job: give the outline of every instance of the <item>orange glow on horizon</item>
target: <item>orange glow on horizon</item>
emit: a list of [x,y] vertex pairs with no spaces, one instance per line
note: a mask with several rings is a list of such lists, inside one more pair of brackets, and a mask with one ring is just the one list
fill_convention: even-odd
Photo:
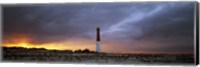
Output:
[[2,46],[7,47],[18,47],[31,48],[43,48],[51,50],[55,49],[56,50],[65,50],[64,46],[63,46],[59,44],[55,45],[56,44],[32,44],[24,42],[20,42],[22,43],[10,44],[5,44]]
[[44,48],[50,50],[73,50],[82,49],[86,49],[86,48],[90,50],[93,50],[94,52],[95,48],[95,44],[94,46],[88,45],[91,43],[83,42],[85,43],[77,41],[76,42],[72,41],[63,42],[55,43],[51,43],[37,44],[30,43],[29,39],[23,38],[24,39],[20,39],[16,40],[19,42],[17,43],[8,43],[10,42],[3,43],[3,45],[1,46],[6,47],[17,47],[32,48]]

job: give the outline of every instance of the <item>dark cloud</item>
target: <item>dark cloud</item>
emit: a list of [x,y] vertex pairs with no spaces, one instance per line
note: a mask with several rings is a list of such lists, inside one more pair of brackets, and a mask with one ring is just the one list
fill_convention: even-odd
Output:
[[[74,6],[53,6],[49,5],[51,6],[24,6],[26,7],[20,6],[22,7],[18,6],[17,7],[13,6],[7,7],[5,6],[3,10],[4,10],[4,14],[3,15],[5,19],[4,20],[4,34],[6,35],[5,38],[8,36],[18,34],[30,34],[34,42],[38,42],[39,41],[43,42],[47,41],[48,42],[55,41],[63,39],[62,37],[70,37],[73,35],[77,36],[75,35],[78,33],[80,33],[84,31],[75,28],[80,28],[78,27],[79,26],[75,27],[71,24],[69,22],[71,18],[75,18],[73,16],[76,14],[80,7],[79,7],[70,8]],[[77,30],[72,30],[75,29],[76,29]],[[73,9],[75,10],[72,10]],[[62,38],[59,38],[60,37]]]
[[[154,14],[154,16],[146,18],[140,21],[136,24],[135,25],[141,29],[142,33],[143,34],[138,36],[130,35],[131,40],[129,41],[141,41],[139,40],[146,41],[153,41],[157,43],[152,44],[153,47],[149,47],[142,49],[144,48],[140,48],[137,50],[152,51],[156,51],[171,52],[175,51],[184,52],[192,52],[194,47],[194,32],[194,4],[186,4],[188,5],[176,6],[170,8],[168,5],[167,8],[163,8],[163,11],[165,12],[159,12],[158,14]],[[147,44],[141,44],[144,45],[149,45]],[[154,44],[160,44],[158,45],[154,46],[156,45]],[[135,50],[134,48],[133,50]],[[153,49],[150,49],[151,48]]]
[[[32,43],[38,43],[59,42],[66,41],[72,38],[79,38],[93,41],[95,38],[96,27],[99,26],[101,27],[102,39],[103,43],[110,43],[118,45],[123,44],[125,48],[126,46],[128,51],[134,50],[141,51],[161,51],[165,52],[176,51],[192,51],[193,49],[194,15],[194,11],[195,3],[191,2],[174,2],[176,3],[169,2],[161,3],[163,2],[153,3],[147,3],[100,3],[94,4],[96,3],[88,4],[64,4],[34,5],[12,6],[3,6],[3,30],[4,42],[8,41],[13,39],[15,35],[20,34],[27,34],[31,40]],[[142,42],[149,42],[153,42],[152,44],[144,43]],[[140,48],[134,48],[138,46]]]
[[143,30],[143,32],[145,32],[143,36],[146,37],[158,37],[163,38],[168,37],[181,36],[185,37],[184,36],[188,37],[187,36],[193,37],[194,27],[194,5],[190,4],[191,5],[186,5],[183,7],[179,7],[178,5],[175,9],[175,7],[170,9],[166,9],[166,12],[156,15],[153,16],[155,17],[146,18],[146,19],[141,21],[139,24],[140,26]]

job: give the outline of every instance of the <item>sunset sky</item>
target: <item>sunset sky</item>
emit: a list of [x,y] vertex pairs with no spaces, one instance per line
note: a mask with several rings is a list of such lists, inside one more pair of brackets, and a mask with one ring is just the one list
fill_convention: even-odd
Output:
[[74,50],[79,49],[83,49],[87,48],[95,51],[96,45],[96,28],[98,25],[101,29],[101,50],[104,52],[129,53],[192,53],[194,49],[194,16],[195,2],[148,2],[140,2],[136,3],[80,3],[56,4],[41,4],[43,5],[36,4],[30,5],[26,4],[16,5],[3,5],[2,9],[3,31],[3,46],[12,47],[14,46],[31,48],[34,47],[38,48],[55,49],[61,50],[66,49]]

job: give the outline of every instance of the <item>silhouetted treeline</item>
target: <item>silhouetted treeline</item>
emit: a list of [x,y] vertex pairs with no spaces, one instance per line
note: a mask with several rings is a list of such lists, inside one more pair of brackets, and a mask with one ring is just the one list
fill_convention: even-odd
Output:
[[18,52],[16,53],[21,52],[25,52],[23,51],[28,52],[50,52],[63,53],[97,53],[95,51],[91,51],[88,49],[87,48],[82,50],[81,49],[73,50],[75,51],[69,50],[48,50],[44,48],[30,48],[16,47],[3,47],[3,51],[10,52]]
[[97,53],[94,51],[90,51],[89,49],[85,49],[83,50],[79,49],[74,51],[76,53]]

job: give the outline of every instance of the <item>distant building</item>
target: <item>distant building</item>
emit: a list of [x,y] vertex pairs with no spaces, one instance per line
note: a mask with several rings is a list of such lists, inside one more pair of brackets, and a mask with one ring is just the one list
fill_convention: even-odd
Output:
[[97,37],[96,44],[96,52],[100,52],[101,51],[100,47],[101,49],[100,44],[100,28],[98,26],[96,29],[97,33]]

